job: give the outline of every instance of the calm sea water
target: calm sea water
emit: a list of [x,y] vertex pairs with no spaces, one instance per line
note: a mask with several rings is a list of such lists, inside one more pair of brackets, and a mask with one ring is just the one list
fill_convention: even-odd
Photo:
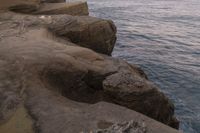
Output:
[[176,109],[176,115],[180,121],[180,130],[182,130],[186,133],[200,133],[200,0],[88,0],[91,14],[89,15],[113,20],[118,28],[118,40],[115,48],[113,54],[114,57],[118,57],[126,60],[131,63],[139,65],[148,75],[151,81],[155,82],[168,97],[174,102]]

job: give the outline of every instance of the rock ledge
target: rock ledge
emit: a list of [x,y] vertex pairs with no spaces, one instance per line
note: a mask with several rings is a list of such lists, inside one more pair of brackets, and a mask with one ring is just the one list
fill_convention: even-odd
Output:
[[[11,133],[19,132],[22,133],[67,133],[85,132],[94,131],[111,132],[126,130],[132,133],[136,132],[157,133],[178,133],[178,131],[170,127],[178,128],[178,122],[174,116],[174,106],[156,86],[148,80],[146,75],[141,69],[122,60],[114,58],[110,56],[116,40],[116,27],[112,21],[100,19],[88,16],[72,16],[59,10],[52,10],[47,14],[41,11],[40,7],[48,2],[61,2],[59,1],[33,1],[29,2],[22,0],[15,1],[10,5],[4,1],[0,2],[2,12],[0,14],[0,130]],[[21,127],[10,130],[10,124],[16,123],[22,117]],[[28,125],[22,123],[25,121],[29,123]],[[141,120],[146,126],[140,124]],[[20,115],[16,116],[20,109]],[[21,10],[23,13],[17,13]],[[41,15],[35,15],[36,12]],[[17,11],[12,12],[8,10]]]

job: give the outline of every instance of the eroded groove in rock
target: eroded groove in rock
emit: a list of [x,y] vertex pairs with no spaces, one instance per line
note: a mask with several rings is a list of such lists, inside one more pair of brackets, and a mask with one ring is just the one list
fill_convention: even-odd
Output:
[[[99,71],[98,72],[92,69],[87,72],[72,70],[74,72],[72,73],[69,71],[65,72],[63,71],[71,68],[69,67],[64,69],[60,72],[56,69],[52,72],[53,71],[47,72],[51,74],[47,76],[48,84],[52,85],[53,82],[53,88],[61,89],[60,93],[70,99],[80,102],[92,103],[96,103],[100,101],[105,101],[118,104],[129,108],[137,111],[171,126],[177,129],[178,121],[173,117],[174,113],[174,107],[172,103],[167,99],[165,97],[161,92],[157,91],[158,89],[154,85],[147,81],[145,77],[139,77],[141,74],[141,70],[139,70],[138,76],[131,74],[132,67],[124,65],[120,66],[118,62],[115,66],[117,71],[108,73],[108,72],[104,74],[103,72]],[[111,66],[106,67],[114,67],[110,64]],[[156,101],[158,103],[155,106]],[[75,81],[71,79],[76,79]]]
[[48,87],[53,89],[53,90],[58,92],[62,95],[72,100],[79,101],[77,102],[93,103],[97,103],[99,100],[100,102],[100,97],[99,93],[103,90],[99,90],[95,88],[93,88],[87,84],[84,80],[87,75],[84,71],[68,70],[70,68],[66,68],[62,70],[57,70],[58,67],[54,69],[50,69],[48,68],[47,67],[43,82],[44,80],[48,85],[49,83]]

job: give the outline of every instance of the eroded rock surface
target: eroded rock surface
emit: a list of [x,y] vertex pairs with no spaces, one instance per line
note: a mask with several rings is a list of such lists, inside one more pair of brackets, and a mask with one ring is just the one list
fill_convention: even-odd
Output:
[[[111,21],[103,20],[87,16],[81,17],[66,15],[37,16],[25,15],[8,12],[0,14],[0,103],[0,122],[4,123],[11,118],[20,105],[24,105],[32,119],[34,132],[45,133],[53,133],[57,132],[64,133],[87,132],[111,127],[115,123],[134,120],[143,120],[147,125],[147,133],[177,133],[177,131],[145,116],[132,110],[135,110],[170,126],[177,128],[179,123],[174,117],[174,108],[172,103],[161,93],[157,87],[147,80],[147,77],[141,69],[122,60],[98,53],[111,54],[116,38],[116,29],[114,25]],[[119,104],[114,105],[110,103]]]
[[114,124],[110,127],[106,129],[103,129],[99,130],[93,132],[95,133],[147,133],[147,130],[144,122],[140,122],[130,121],[129,122],[117,123]]

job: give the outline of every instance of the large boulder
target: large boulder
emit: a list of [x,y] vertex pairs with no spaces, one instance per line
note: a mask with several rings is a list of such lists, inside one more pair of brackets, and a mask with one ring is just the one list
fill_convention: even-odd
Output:
[[52,23],[49,24],[48,29],[56,35],[65,38],[70,39],[70,41],[80,46],[84,47],[89,48],[99,53],[110,55],[111,55],[112,52],[116,41],[116,28],[112,21],[108,20],[99,19],[97,18],[84,16],[78,17],[71,17],[71,18],[63,16],[64,17],[58,17],[54,16],[56,17],[52,17]]
[[178,121],[173,117],[174,111],[174,107],[172,103],[161,93],[157,90],[160,90],[150,82],[146,81],[146,79],[140,78],[136,76],[129,72],[118,72],[118,73],[108,76],[103,82],[103,87],[105,92],[108,96],[109,97],[109,101],[129,108],[142,113],[157,120],[175,128],[179,127],[178,126]]
[[[147,122],[148,133],[176,133],[179,132],[156,121],[157,120],[173,127],[178,127],[178,123],[174,116],[174,108],[170,101],[160,92],[158,88],[148,81],[146,76],[142,70],[122,60],[113,58],[109,56],[96,53],[95,44],[99,46],[104,44],[101,39],[111,40],[115,37],[115,28],[111,21],[102,20],[90,17],[74,17],[66,15],[44,16],[39,16],[21,15],[13,13],[5,13],[0,15],[0,95],[0,123],[4,123],[0,128],[7,129],[7,122],[10,122],[18,109],[22,106],[26,110],[21,113],[26,114],[26,111],[32,120],[22,118],[29,123],[28,126],[32,125],[34,129],[30,128],[26,130],[33,131],[39,131],[42,133],[53,133],[58,132],[62,133],[87,132],[95,130],[99,128],[107,128],[116,122],[130,121],[132,120]],[[92,36],[94,27],[96,27],[95,35],[103,38],[98,40],[97,36],[93,38],[84,39],[86,33]],[[80,47],[81,43],[87,44],[90,49]],[[155,119],[153,120],[132,110],[135,110]],[[108,33],[114,35],[108,37]],[[93,28],[85,28],[90,26]],[[110,103],[119,104],[114,105]]]

